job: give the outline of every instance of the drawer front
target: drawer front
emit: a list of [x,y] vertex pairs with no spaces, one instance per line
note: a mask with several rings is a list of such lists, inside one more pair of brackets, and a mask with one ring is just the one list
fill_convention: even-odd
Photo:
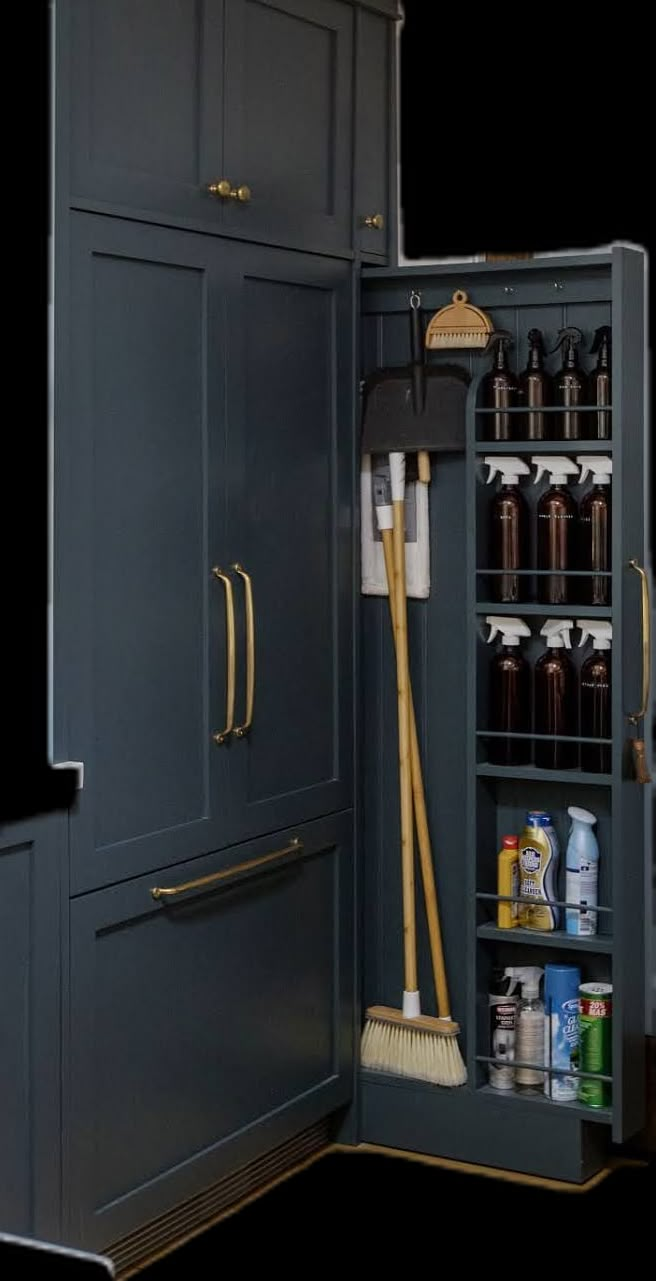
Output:
[[[68,1169],[65,1183],[71,1190],[69,1226],[75,1240],[100,1248],[176,1205],[346,1102],[351,1094],[353,1051],[353,876],[351,815],[340,815],[78,898],[71,903],[70,1043],[68,1065]],[[178,891],[170,897],[153,898],[153,889]]]

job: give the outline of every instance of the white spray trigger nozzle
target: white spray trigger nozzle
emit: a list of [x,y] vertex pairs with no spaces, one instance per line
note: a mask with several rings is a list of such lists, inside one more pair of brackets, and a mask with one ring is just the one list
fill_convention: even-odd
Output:
[[520,474],[530,475],[530,468],[524,461],[517,457],[494,455],[484,457],[484,464],[489,467],[488,484],[500,473],[504,484],[518,484]]
[[520,637],[530,637],[531,633],[527,624],[520,618],[508,616],[486,616],[485,621],[491,628],[487,643],[493,641],[500,632],[502,636],[502,643],[506,645],[515,646],[520,644]]
[[560,648],[564,646],[571,650],[571,644],[570,631],[574,625],[574,621],[566,619],[547,619],[540,631],[540,635],[547,637],[547,648]]
[[609,456],[586,455],[577,457],[576,461],[581,469],[578,483],[583,484],[591,472],[594,484],[609,484],[612,473],[612,460]]
[[579,619],[576,623],[582,634],[579,643],[579,649],[591,638],[594,650],[606,650],[611,648],[612,640],[612,624],[606,620],[591,620]]
[[572,460],[564,456],[555,455],[531,456],[531,464],[537,468],[534,484],[539,482],[545,472],[549,473],[552,484],[566,484],[568,475],[577,475],[578,467]]

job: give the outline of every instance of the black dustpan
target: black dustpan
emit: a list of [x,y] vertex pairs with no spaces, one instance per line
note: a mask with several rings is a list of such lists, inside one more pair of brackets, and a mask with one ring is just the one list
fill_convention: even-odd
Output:
[[411,335],[411,364],[377,370],[365,379],[363,389],[362,452],[370,454],[396,451],[405,453],[422,451],[461,452],[465,449],[465,409],[470,377],[466,369],[456,364],[428,366],[425,362],[423,334],[418,294],[412,293],[410,303]]

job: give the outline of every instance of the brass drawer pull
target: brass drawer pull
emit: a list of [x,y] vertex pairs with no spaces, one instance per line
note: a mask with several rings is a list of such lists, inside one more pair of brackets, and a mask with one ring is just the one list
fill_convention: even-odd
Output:
[[251,197],[251,189],[246,185],[241,185],[237,188],[233,188],[229,180],[223,179],[218,182],[207,185],[207,191],[212,195],[222,199],[230,199],[245,203],[249,202]]
[[255,688],[255,631],[252,581],[251,577],[239,563],[234,563],[231,568],[243,579],[245,594],[246,650],[247,663],[246,670],[246,713],[244,722],[234,728],[233,733],[236,738],[241,738],[246,735],[252,724]]
[[642,613],[642,705],[640,711],[626,716],[629,722],[636,725],[647,716],[649,701],[651,658],[651,621],[648,578],[646,571],[641,567],[636,559],[631,559],[627,564],[640,576],[642,591],[641,597]]
[[212,737],[215,743],[222,744],[228,739],[233,727],[234,719],[235,691],[235,623],[233,589],[231,579],[218,567],[213,567],[212,574],[223,583],[225,591],[226,610],[226,723],[223,730],[213,732]]
[[287,846],[266,855],[247,860],[234,867],[172,887],[153,887],[150,892],[153,899],[158,900],[169,899],[191,890],[229,880],[238,877],[245,872],[265,865],[275,860],[280,859],[287,855],[300,853],[303,849],[302,841],[298,838],[293,838]]

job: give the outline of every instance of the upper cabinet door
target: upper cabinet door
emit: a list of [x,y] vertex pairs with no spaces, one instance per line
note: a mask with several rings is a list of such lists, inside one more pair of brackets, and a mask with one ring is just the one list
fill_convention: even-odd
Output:
[[207,186],[221,179],[223,57],[223,0],[71,0],[62,7],[57,3],[57,118],[61,118],[57,164],[62,179],[69,151],[70,173],[68,187],[70,204],[108,208],[146,218],[190,219],[220,226],[224,202],[208,193]]
[[225,433],[223,360],[224,264],[231,248],[215,238],[76,212],[71,216],[70,291],[63,276],[57,294],[54,483],[54,723],[56,756],[84,762],[84,783],[70,821],[73,892],[77,892],[173,863],[228,843],[226,749],[212,739],[228,720],[229,676],[225,642],[229,607],[225,583],[211,572],[222,565],[224,543]]
[[395,84],[395,27],[388,19],[359,8],[356,12],[356,93],[354,187],[354,248],[373,261],[383,263],[387,261],[395,230],[394,189],[396,176],[393,166],[395,150],[393,143],[395,120],[394,98]]
[[[253,598],[252,642],[247,611],[247,581],[234,572],[237,625],[237,722],[250,723],[243,735],[233,735],[228,748],[235,841],[353,806],[353,692],[352,649],[354,620],[352,372],[352,267],[340,261],[261,246],[235,246],[226,346],[229,475],[226,542],[230,563],[249,575]],[[252,709],[248,697],[249,647],[254,658]]]
[[251,191],[250,201],[226,200],[225,227],[253,240],[262,238],[285,245],[319,251],[348,252],[351,248],[352,84],[353,8],[336,0],[227,0],[225,34],[224,171],[234,190],[246,185]]

